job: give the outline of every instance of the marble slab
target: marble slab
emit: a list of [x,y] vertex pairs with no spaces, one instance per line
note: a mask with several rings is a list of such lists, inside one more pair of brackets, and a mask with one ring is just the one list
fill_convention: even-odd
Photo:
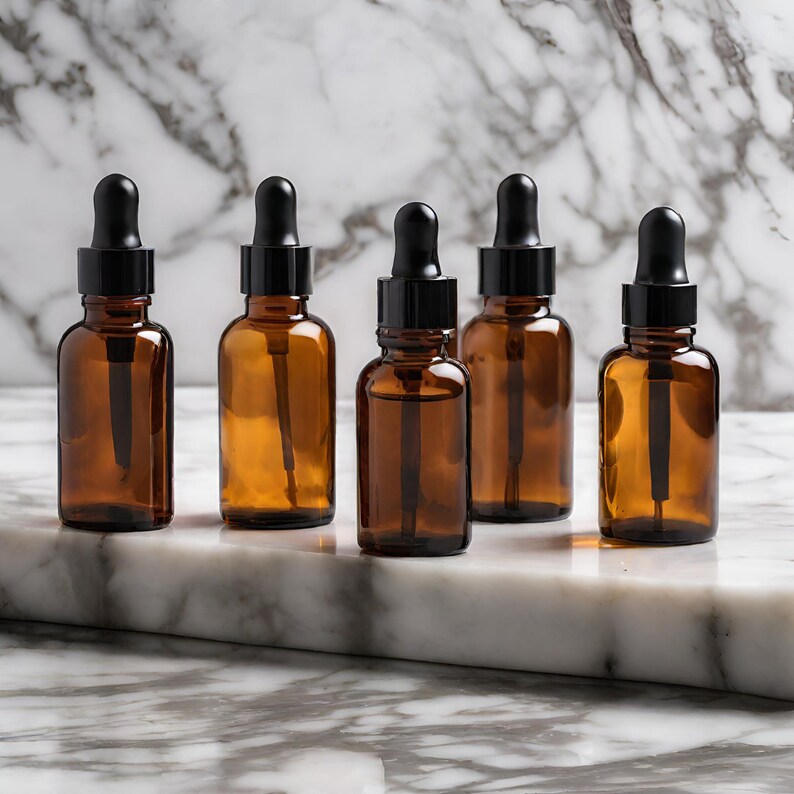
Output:
[[427,792],[542,794],[578,792],[605,794],[689,794],[790,792],[794,769],[792,704],[740,695],[686,688],[358,658],[133,633],[0,621],[0,789],[11,793],[76,792],[81,794],[263,792],[286,794],[416,794]]
[[470,552],[454,559],[398,560],[361,557],[355,542],[354,430],[350,405],[339,406],[338,520],[324,529],[271,532],[229,530],[217,518],[216,412],[213,389],[190,388],[177,390],[177,518],[171,528],[151,533],[106,535],[61,528],[55,516],[54,392],[46,389],[1,390],[0,399],[0,617],[154,632],[253,644],[530,671],[684,684],[794,700],[794,414],[725,414],[723,424],[722,523],[715,543],[670,549],[614,547],[599,541],[595,520],[596,415],[593,405],[578,405],[576,423],[576,509],[570,521],[544,525],[476,526]]

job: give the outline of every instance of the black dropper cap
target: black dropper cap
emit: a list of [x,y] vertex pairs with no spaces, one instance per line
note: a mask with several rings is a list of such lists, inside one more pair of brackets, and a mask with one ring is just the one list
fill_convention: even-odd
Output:
[[623,284],[623,325],[633,327],[681,327],[695,324],[697,320],[697,300],[696,285],[689,283],[685,262],[685,226],[683,218],[671,208],[662,206],[652,209],[641,220],[638,235],[638,261],[634,284]]
[[241,246],[241,292],[248,295],[285,295],[296,296],[312,294],[311,246],[300,246],[297,228],[297,196],[294,186],[288,179],[278,176],[271,176],[260,183],[255,194],[256,221],[253,244]]
[[479,294],[487,296],[501,295],[516,296],[544,296],[555,294],[555,247],[541,244],[538,220],[538,193],[536,183],[526,174],[513,174],[504,179],[499,186],[497,193],[497,229],[493,247],[479,247]]
[[392,276],[378,278],[378,327],[383,328],[424,329],[444,330],[454,328],[457,316],[457,279],[442,275],[437,249],[438,233],[438,219],[432,208],[422,202],[412,202],[405,205],[397,212],[394,223],[395,251]]
[[99,182],[94,193],[95,226],[91,246],[78,249],[78,292],[85,295],[112,296],[139,296],[154,293],[154,249],[142,247],[138,225],[139,192],[132,179],[120,174],[110,174]]

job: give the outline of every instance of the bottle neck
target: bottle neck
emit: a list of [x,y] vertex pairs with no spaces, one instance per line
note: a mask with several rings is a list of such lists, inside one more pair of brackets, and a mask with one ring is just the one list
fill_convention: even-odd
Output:
[[624,340],[629,349],[646,354],[670,354],[675,352],[692,348],[695,328],[691,326],[680,328],[641,328],[624,326]]
[[265,296],[255,295],[248,295],[246,299],[246,317],[254,319],[282,322],[290,322],[308,317],[307,303],[308,295],[298,296],[270,295]]
[[487,316],[512,318],[517,317],[541,318],[550,315],[550,296],[484,296],[483,315]]
[[115,296],[111,297],[84,295],[82,301],[85,312],[84,324],[99,326],[115,326],[119,327],[140,325],[148,320],[148,308],[151,304],[151,296]]
[[451,330],[398,329],[390,328],[378,328],[377,332],[378,342],[383,351],[383,361],[397,363],[417,363],[428,362],[440,358],[444,359],[448,358],[446,347],[450,340]]

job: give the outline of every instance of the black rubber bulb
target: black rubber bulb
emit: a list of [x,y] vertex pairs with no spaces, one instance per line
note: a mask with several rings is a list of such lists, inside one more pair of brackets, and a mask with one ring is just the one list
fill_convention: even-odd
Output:
[[294,186],[288,179],[278,176],[271,176],[261,182],[257,189],[255,198],[256,220],[253,245],[273,247],[298,246],[299,242],[297,226],[297,196]]
[[140,238],[138,222],[139,192],[133,180],[121,174],[110,174],[102,179],[97,185],[94,194],[95,223],[91,247],[97,249],[126,250],[140,248],[142,244]]
[[536,184],[528,175],[516,173],[506,177],[497,188],[497,228],[493,247],[535,246],[540,244],[538,216],[538,193]]
[[434,279],[441,275],[437,248],[438,238],[438,219],[433,209],[426,204],[419,202],[412,202],[403,206],[396,214],[394,223],[395,243],[395,252],[392,273],[393,277],[417,279]]
[[685,262],[685,224],[681,215],[669,207],[664,206],[651,209],[641,220],[638,235],[638,261],[634,283],[652,285],[676,285],[689,283]]

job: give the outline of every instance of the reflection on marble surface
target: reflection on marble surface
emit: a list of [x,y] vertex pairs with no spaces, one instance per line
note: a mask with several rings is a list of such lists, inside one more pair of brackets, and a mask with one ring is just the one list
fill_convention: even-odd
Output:
[[61,791],[278,792],[282,794],[408,794],[422,792],[621,792],[788,792],[794,769],[792,706],[768,700],[689,689],[555,677],[246,647],[192,640],[30,624],[0,623],[0,783],[5,791]]
[[339,394],[351,396],[358,369],[374,354],[375,278],[391,266],[391,219],[402,202],[419,198],[432,204],[441,218],[441,255],[445,271],[460,278],[462,321],[476,311],[476,246],[493,238],[495,186],[510,171],[528,171],[539,181],[544,240],[558,244],[560,311],[571,321],[577,338],[577,397],[594,399],[596,361],[620,337],[619,283],[633,275],[637,222],[651,206],[669,202],[682,212],[688,224],[690,273],[700,285],[701,337],[721,363],[725,401],[730,407],[793,409],[794,280],[788,274],[794,230],[792,115],[794,100],[794,4],[770,0],[630,0],[549,2],[510,0],[372,2],[367,0],[305,0],[301,3],[195,0],[161,2],[5,0],[0,23],[0,150],[4,167],[0,196],[0,383],[50,383],[57,337],[79,316],[74,249],[90,240],[92,189],[107,171],[127,171],[141,186],[143,239],[159,251],[155,316],[174,333],[180,383],[214,382],[216,345],[224,325],[240,311],[237,246],[252,237],[254,186],[274,171],[291,176],[299,189],[302,240],[317,244],[317,292],[310,305],[333,327],[339,344]]
[[717,542],[680,548],[633,548],[600,542],[595,518],[596,424],[593,406],[577,407],[575,512],[569,521],[544,525],[476,526],[469,553],[448,559],[391,560],[360,556],[355,540],[354,429],[350,405],[339,406],[338,509],[335,523],[321,530],[255,532],[225,529],[217,517],[217,420],[214,389],[176,390],[177,518],[172,527],[157,532],[105,535],[60,528],[55,517],[54,393],[50,389],[0,390],[0,617],[150,631],[257,644],[481,666],[696,685],[794,700],[794,445],[794,414],[726,414],[723,421],[722,520]]

